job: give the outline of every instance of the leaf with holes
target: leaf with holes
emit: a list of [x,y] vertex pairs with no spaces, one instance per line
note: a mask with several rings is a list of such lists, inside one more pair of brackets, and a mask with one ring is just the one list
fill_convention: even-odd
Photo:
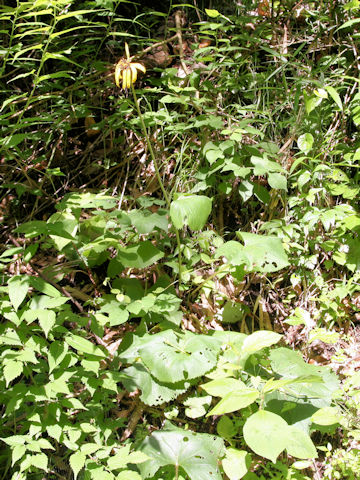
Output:
[[124,379],[123,378],[122,382],[127,391],[132,392],[138,389],[141,390],[141,394],[140,399],[147,405],[153,406],[156,405],[160,405],[166,402],[173,400],[182,393],[185,393],[190,386],[190,382],[184,382],[165,384],[158,381],[152,376],[150,372],[143,364],[138,362],[122,371],[125,374],[129,377]]
[[215,367],[220,348],[220,344],[215,338],[211,338],[204,335],[196,335],[190,332],[186,332],[179,334],[171,330],[168,330],[151,336],[151,340],[146,342],[144,346],[139,349],[141,359],[153,376],[161,382],[170,383],[196,378],[205,374]]
[[222,480],[218,465],[218,460],[225,454],[224,444],[222,439],[208,434],[200,434],[183,430],[174,426],[170,422],[166,422],[163,430],[155,432],[149,437],[145,439],[139,447],[139,449],[152,458],[139,466],[141,474],[144,479],[154,476],[160,467],[171,465],[177,470],[180,466],[192,480]]

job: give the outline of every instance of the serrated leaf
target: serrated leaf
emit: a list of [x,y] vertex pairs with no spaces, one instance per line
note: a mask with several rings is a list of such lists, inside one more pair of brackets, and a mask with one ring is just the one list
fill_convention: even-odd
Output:
[[46,337],[48,337],[48,333],[49,333],[56,322],[56,315],[54,311],[50,310],[38,310],[38,318],[40,326],[44,332]]
[[202,195],[182,195],[170,204],[170,216],[175,228],[180,229],[188,225],[191,230],[199,230],[203,228],[211,211],[212,206],[212,202],[210,198]]
[[142,480],[142,478],[137,472],[129,470],[127,470],[119,473],[119,474],[116,478],[116,480]]
[[61,363],[68,351],[68,344],[64,342],[59,341],[55,341],[53,342],[52,342],[49,348],[48,354],[49,372],[50,373]]
[[77,478],[78,473],[81,471],[85,464],[86,456],[85,454],[79,451],[80,452],[76,452],[70,456],[69,460],[70,466],[74,474],[74,480],[78,479]]
[[26,449],[24,445],[16,445],[12,450],[12,466],[20,459],[23,457],[26,451]]
[[126,445],[118,450],[115,455],[110,457],[107,462],[108,467],[111,471],[112,470],[120,469],[125,468],[128,462],[128,458],[130,450],[130,445]]
[[210,395],[215,396],[223,397],[230,393],[243,390],[247,388],[245,384],[240,380],[232,378],[220,378],[211,381],[205,384],[202,384],[201,387],[204,390]]
[[268,459],[275,463],[278,456],[286,447],[288,443],[288,438],[287,434],[288,430],[288,424],[282,417],[266,410],[260,410],[249,417],[246,421],[243,430],[244,438],[247,444],[255,453]]
[[32,455],[31,457],[30,464],[34,466],[45,471],[47,471],[48,465],[48,458],[45,454],[41,453],[40,454]]
[[103,352],[100,348],[96,346],[91,342],[77,335],[71,334],[65,337],[65,342],[70,346],[76,350],[80,352],[105,358],[107,357],[107,354]]
[[14,308],[16,312],[19,307],[24,300],[27,294],[30,284],[29,276],[25,275],[19,276],[14,276],[9,280],[8,285],[10,301]]
[[6,381],[6,386],[7,388],[10,383],[10,382],[22,374],[23,370],[23,363],[15,360],[9,360],[5,365],[3,369],[3,374]]
[[143,479],[153,477],[159,468],[169,465],[174,465],[174,470],[179,467],[183,468],[191,480],[222,480],[218,465],[218,461],[224,454],[224,445],[223,440],[217,437],[206,434],[200,434],[174,427],[170,422],[166,422],[164,430],[155,432],[149,437],[144,440],[138,448],[152,459],[138,465]]

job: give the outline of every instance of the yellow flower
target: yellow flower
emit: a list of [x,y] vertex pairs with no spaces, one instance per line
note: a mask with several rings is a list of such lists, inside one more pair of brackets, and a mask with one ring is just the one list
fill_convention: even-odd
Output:
[[118,87],[120,87],[120,80],[122,80],[122,89],[128,89],[137,81],[138,70],[144,73],[146,72],[145,66],[140,63],[132,63],[130,57],[129,48],[127,43],[125,43],[126,60],[125,58],[120,59],[116,65],[115,70],[115,82]]

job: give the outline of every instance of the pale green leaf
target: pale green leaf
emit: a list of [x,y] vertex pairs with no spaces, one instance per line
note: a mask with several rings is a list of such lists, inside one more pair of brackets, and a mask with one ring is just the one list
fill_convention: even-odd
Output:
[[220,402],[205,416],[220,415],[240,410],[246,407],[255,402],[256,399],[259,398],[260,394],[258,390],[250,388],[245,388],[245,389],[226,394]]
[[143,479],[149,478],[154,476],[159,468],[169,465],[173,466],[175,473],[175,466],[183,468],[191,480],[222,480],[222,476],[218,467],[218,461],[224,454],[224,444],[222,439],[208,434],[196,433],[175,427],[167,421],[163,430],[155,432],[140,444],[139,449],[149,456],[151,459],[139,465],[139,469]]
[[288,445],[288,423],[280,417],[280,416],[268,411],[260,410],[249,417],[246,421],[243,430],[244,438],[248,446],[257,454],[270,460],[275,463],[278,456]]
[[74,474],[74,480],[76,480],[79,472],[81,471],[85,464],[86,456],[85,454],[79,451],[71,455],[69,459],[70,466]]
[[297,142],[298,146],[298,147],[303,153],[308,154],[311,150],[313,146],[314,140],[313,135],[310,133],[305,133],[301,135],[300,135]]
[[315,447],[309,435],[302,430],[294,426],[289,426],[288,430],[286,450],[287,450],[288,454],[294,457],[302,459],[317,458],[317,452]]
[[6,381],[6,386],[8,387],[11,381],[13,380],[22,374],[23,370],[23,363],[15,360],[9,360],[5,365],[3,369],[3,374]]
[[8,281],[8,285],[10,301],[17,312],[19,307],[24,300],[27,294],[29,288],[30,282],[30,278],[26,275],[18,275],[13,277]]
[[232,448],[228,448],[226,451],[226,457],[222,460],[222,464],[225,473],[230,480],[239,480],[246,474],[250,467],[251,463],[251,457],[249,453],[243,450],[239,450]]
[[330,86],[326,86],[325,88],[326,90],[332,98],[339,108],[341,110],[343,110],[343,106],[341,98],[337,91],[336,91],[334,87]]
[[212,202],[210,198],[202,195],[195,195],[182,195],[172,202],[170,208],[170,216],[174,225],[177,229],[181,229],[185,226],[189,226],[190,230],[199,230],[203,228],[210,214],[212,206]]
[[279,342],[283,335],[271,331],[265,330],[261,330],[253,333],[245,338],[242,349],[242,353],[246,353],[251,354],[257,352],[264,348],[269,347]]
[[70,346],[76,350],[80,352],[101,357],[105,358],[108,355],[102,351],[100,348],[96,346],[91,342],[82,337],[73,334],[69,334],[69,335],[65,337],[65,342]]
[[325,425],[323,426],[333,425],[337,423],[340,423],[342,418],[338,411],[335,407],[323,407],[315,412],[312,416],[311,418],[312,422],[313,422],[319,425]]

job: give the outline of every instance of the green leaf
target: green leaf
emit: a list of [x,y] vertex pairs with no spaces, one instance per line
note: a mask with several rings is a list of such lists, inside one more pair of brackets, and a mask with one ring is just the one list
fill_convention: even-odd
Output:
[[247,444],[255,453],[268,459],[275,463],[278,456],[287,446],[288,442],[288,423],[280,417],[280,416],[268,411],[260,410],[249,417],[246,421],[243,430],[245,440]]
[[199,230],[203,228],[211,211],[212,205],[211,199],[205,196],[199,195],[181,195],[176,200],[171,203],[170,210],[170,216],[175,228],[180,229],[187,225],[192,230]]
[[37,314],[40,326],[44,332],[46,337],[48,337],[48,333],[49,333],[56,322],[56,315],[54,311],[50,310],[37,310],[38,314]]
[[226,456],[222,461],[222,465],[225,473],[230,480],[240,480],[248,471],[251,465],[251,457],[249,453],[245,451],[232,448],[228,448],[226,451]]
[[243,343],[242,349],[242,353],[246,353],[251,354],[256,352],[264,348],[269,347],[279,342],[282,337],[283,336],[279,334],[271,331],[264,330],[260,330],[262,331],[257,331],[246,337]]
[[271,187],[272,188],[276,189],[287,190],[287,181],[285,176],[279,173],[269,173],[268,178],[268,182]]
[[314,139],[311,133],[306,133],[299,136],[297,143],[299,149],[306,154],[308,154],[311,150],[313,146],[314,140]]
[[205,9],[206,14],[210,17],[213,18],[217,18],[220,14],[220,12],[218,10],[214,9]]
[[221,401],[205,416],[220,415],[232,412],[237,411],[246,407],[254,402],[260,395],[259,391],[255,389],[251,388],[246,388],[239,391],[232,392],[225,395]]
[[173,382],[169,384],[162,383],[153,377],[148,369],[141,363],[135,363],[135,364],[123,370],[123,373],[129,377],[124,379],[123,378],[122,382],[127,391],[132,392],[138,389],[141,391],[140,399],[147,405],[153,406],[154,405],[160,405],[164,403],[169,402],[179,396],[180,394],[185,393],[190,386],[190,382]]
[[234,424],[234,423],[228,416],[224,415],[222,415],[217,425],[217,432],[221,437],[226,439],[230,439],[234,436],[235,436],[238,430]]
[[212,401],[212,397],[210,396],[198,397],[192,397],[188,398],[183,404],[186,408],[185,411],[185,415],[190,418],[198,418],[204,416]]
[[149,241],[145,241],[126,248],[120,248],[117,255],[117,258],[125,268],[146,268],[151,265],[152,265],[162,258],[164,257],[164,253],[157,248]]
[[25,455],[26,449],[24,445],[16,445],[12,450],[12,466],[20,459]]
[[127,470],[119,473],[119,474],[116,478],[116,480],[142,480],[142,478],[137,472],[129,470]]
[[340,97],[336,90],[331,86],[326,86],[325,88],[334,101],[336,103],[340,110],[343,110],[343,105]]
[[105,358],[107,357],[107,354],[103,352],[100,348],[96,346],[91,342],[77,335],[71,334],[65,337],[65,342],[70,346],[76,350],[80,352],[89,354]]
[[333,425],[341,422],[342,418],[338,411],[335,407],[323,407],[314,413],[311,418],[312,422],[317,424],[318,425],[328,426],[329,425]]
[[68,344],[64,342],[60,341],[55,341],[53,342],[52,342],[49,348],[48,354],[49,372],[50,373],[61,363],[68,351]]
[[226,396],[226,395],[235,391],[240,391],[246,389],[246,385],[240,380],[232,378],[220,378],[211,381],[205,384],[202,384],[201,387],[204,390],[209,394],[213,396],[217,396],[222,397]]
[[204,335],[196,335],[189,332],[182,334],[177,334],[171,330],[169,330],[147,337],[147,342],[144,346],[140,348],[140,357],[151,373],[155,377],[161,382],[170,383],[192,379],[203,375],[215,367],[219,350],[219,344],[215,340]]
[[129,463],[128,461],[128,457],[130,450],[130,445],[126,445],[118,450],[115,454],[115,455],[110,457],[107,462],[108,467],[110,470],[114,470],[119,469],[126,467],[127,463]]
[[31,459],[30,464],[34,466],[45,471],[47,471],[48,465],[48,457],[43,453],[42,453],[35,455],[31,456]]
[[30,280],[28,276],[24,275],[20,276],[14,276],[8,281],[8,285],[10,301],[14,308],[16,312],[19,307],[24,300],[27,294],[30,284]]
[[288,257],[284,249],[281,239],[274,236],[259,235],[245,232],[237,232],[237,235],[244,241],[245,245],[244,252],[248,260],[252,266],[252,271],[259,271],[263,273],[268,273],[275,272],[284,268],[289,265]]
[[191,480],[222,480],[218,465],[218,461],[224,454],[224,445],[222,439],[206,434],[200,434],[174,427],[170,422],[166,422],[163,430],[155,432],[149,437],[145,439],[138,448],[152,459],[138,465],[143,479],[153,477],[159,468],[172,464],[175,468],[182,467]]
[[288,454],[294,457],[302,459],[316,458],[318,455],[315,447],[309,435],[302,430],[294,426],[289,426],[288,429],[287,439],[288,439],[286,447]]
[[80,452],[76,452],[70,456],[69,460],[70,466],[74,474],[74,480],[76,480],[79,472],[81,471],[85,464],[86,456],[85,454],[79,451]]
[[23,370],[23,363],[15,360],[9,360],[5,365],[3,369],[3,374],[6,381],[6,386],[7,388],[10,383],[10,382],[22,374]]

